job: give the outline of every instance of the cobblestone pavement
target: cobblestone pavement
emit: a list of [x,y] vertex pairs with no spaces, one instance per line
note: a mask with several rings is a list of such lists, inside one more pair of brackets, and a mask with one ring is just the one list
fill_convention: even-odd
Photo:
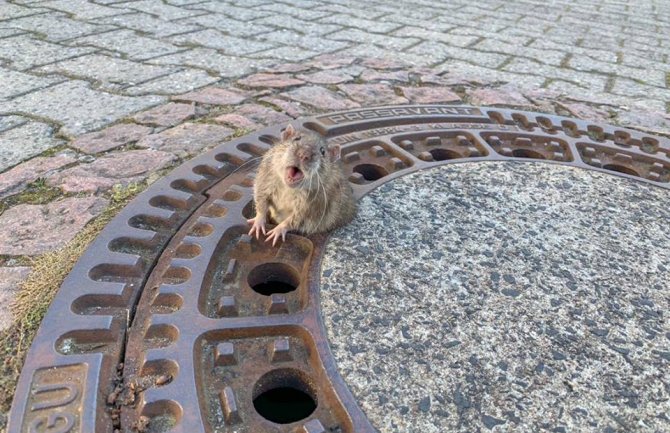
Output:
[[147,184],[186,159],[234,136],[304,115],[361,106],[413,103],[462,103],[511,106],[630,126],[662,134],[670,134],[670,38],[670,3],[650,1],[503,1],[497,0],[434,2],[347,1],[261,0],[217,1],[179,0],[96,0],[0,1],[0,273],[8,277],[0,289],[0,330],[11,322],[6,309],[17,287],[29,272],[30,258],[65,244],[104,209],[117,185]]

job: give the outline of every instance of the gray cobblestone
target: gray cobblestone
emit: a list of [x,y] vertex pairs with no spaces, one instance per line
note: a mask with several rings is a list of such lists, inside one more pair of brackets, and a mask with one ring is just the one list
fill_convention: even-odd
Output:
[[429,40],[441,42],[451,46],[464,47],[470,45],[479,39],[475,36],[466,36],[433,31],[412,27],[404,27],[392,33],[395,36],[417,38],[424,40]]
[[72,136],[84,133],[101,127],[121,118],[130,113],[151,107],[166,99],[156,96],[148,96],[141,99],[115,95],[90,89],[87,83],[80,81],[69,81],[16,98],[10,101],[0,102],[0,113],[27,113],[49,119],[63,125],[62,132]]
[[335,24],[352,27],[375,33],[388,33],[402,26],[396,23],[395,23],[356,18],[342,14],[335,14],[337,15],[328,16],[321,19],[320,22]]
[[491,68],[496,68],[504,62],[510,56],[502,54],[474,51],[457,47],[451,47],[438,42],[424,42],[408,50],[411,52],[428,56],[436,60],[435,62],[443,60],[454,59],[472,62],[478,65]]
[[357,42],[360,43],[373,43],[388,48],[401,50],[409,46],[414,45],[420,42],[420,39],[413,37],[397,37],[386,35],[371,34],[358,29],[345,29],[328,35],[329,39]]
[[208,29],[200,31],[181,35],[171,38],[176,44],[189,44],[216,49],[221,51],[225,54],[231,55],[242,56],[252,53],[272,48],[275,44],[255,41],[247,38],[245,39],[224,35],[216,30]]
[[43,65],[57,61],[62,60],[92,52],[92,48],[82,48],[76,47],[70,48],[47,42],[34,39],[26,35],[21,35],[0,40],[0,58],[7,59],[13,69],[24,70],[37,66]]
[[102,88],[114,88],[108,85],[113,84],[123,85],[123,87],[144,82],[167,74],[173,72],[173,68],[151,65],[142,64],[122,59],[96,54],[92,54],[52,64],[38,69],[41,72],[56,73],[100,81]]
[[[228,2],[210,1],[208,2],[200,3],[192,7],[202,10],[221,13],[237,20],[245,22],[276,14],[269,11],[265,11],[249,7],[245,3],[243,7],[230,5]],[[262,4],[267,4],[267,2],[263,2]]]
[[177,52],[184,49],[165,41],[150,38],[138,35],[134,30],[121,29],[109,32],[79,38],[68,41],[68,44],[74,46],[90,46],[97,47],[124,54],[128,58],[132,60],[144,60],[158,56]]
[[315,20],[332,14],[326,11],[315,10],[310,7],[300,8],[302,7],[294,7],[280,3],[271,2],[267,4],[259,6],[259,10],[265,10],[273,12],[274,14],[289,15],[306,20]]
[[0,132],[28,123],[28,119],[20,116],[6,115],[0,115]]
[[343,28],[341,27],[343,26],[331,24],[315,23],[302,20],[289,16],[273,15],[256,20],[253,27],[257,24],[260,24],[297,31],[309,36],[320,35],[331,33]]
[[0,133],[0,171],[3,171],[12,166],[22,161],[49,149],[64,143],[62,140],[54,138],[52,127],[43,123],[35,122],[30,122],[24,124]]
[[148,60],[147,63],[165,65],[185,65],[204,69],[218,73],[223,77],[231,77],[245,74],[261,66],[271,64],[272,60],[262,59],[251,59],[222,55],[215,50],[204,48],[195,48],[187,51],[160,57]]
[[126,14],[101,18],[96,22],[111,24],[139,31],[152,34],[156,37],[165,37],[182,33],[198,30],[198,26],[191,24],[176,22],[168,22],[154,17],[148,14],[142,13]]
[[154,94],[174,95],[186,92],[216,82],[220,78],[211,75],[204,71],[193,69],[185,69],[166,76],[162,77],[131,87],[122,90],[122,93],[133,96],[139,95]]
[[50,77],[42,77],[31,75],[21,72],[0,68],[0,83],[3,83],[0,87],[0,100],[9,98],[38,89],[43,88],[54,83],[62,80]]
[[[272,31],[272,28],[259,24],[264,19],[255,21],[252,26],[245,22],[236,20],[225,15],[216,13],[207,13],[209,14],[197,16],[179,22],[190,24],[196,24],[208,28],[213,28],[227,34],[239,37],[245,37],[252,36]],[[276,17],[280,21],[290,21],[292,17]],[[309,23],[299,22],[309,25]]]
[[[327,53],[347,47],[349,44],[345,42],[318,37],[310,36],[304,36],[290,30],[278,30],[261,36],[265,40],[291,47],[295,46],[313,51],[317,51],[321,53]],[[331,38],[335,40],[339,38]]]
[[284,47],[275,48],[255,54],[255,56],[272,59],[278,59],[292,62],[296,62],[308,59],[313,57],[320,53],[313,51],[298,47],[282,46]]
[[93,3],[86,0],[54,0],[39,3],[41,6],[71,14],[74,18],[81,19],[92,19],[117,15],[130,11],[126,9],[113,8]]
[[125,7],[147,13],[158,17],[166,21],[176,20],[204,13],[202,11],[196,10],[191,10],[170,5],[159,2],[148,0],[143,0],[141,1],[135,1],[131,3],[127,3],[121,4]]
[[26,16],[32,15],[45,12],[47,10],[41,9],[32,9],[24,8],[5,2],[0,5],[0,19],[4,20]]
[[54,12],[44,14],[34,15],[12,20],[4,24],[9,27],[28,31],[44,35],[47,41],[55,42],[78,37],[89,34],[103,32],[114,28],[107,25],[94,25],[84,22],[75,20],[68,18],[66,14]]

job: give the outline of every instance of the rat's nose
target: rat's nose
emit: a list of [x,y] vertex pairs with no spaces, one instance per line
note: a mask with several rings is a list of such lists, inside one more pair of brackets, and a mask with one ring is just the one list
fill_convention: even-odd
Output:
[[300,161],[300,162],[305,163],[310,161],[312,157],[312,152],[308,150],[300,150],[298,153],[298,157]]

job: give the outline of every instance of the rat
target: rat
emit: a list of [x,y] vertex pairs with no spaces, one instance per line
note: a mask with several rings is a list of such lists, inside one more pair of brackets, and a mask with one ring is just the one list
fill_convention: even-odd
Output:
[[[338,144],[326,144],[325,139],[316,133],[309,131],[299,131],[290,124],[282,131],[279,141],[263,155],[254,182],[254,203],[256,211],[255,217],[247,221],[251,226],[249,233],[259,239],[261,231],[274,246],[279,238],[285,241],[287,232],[294,231],[307,235],[329,231],[349,223],[355,216],[356,206],[351,187],[345,177],[340,164],[341,149]],[[278,224],[266,232],[267,222]]]

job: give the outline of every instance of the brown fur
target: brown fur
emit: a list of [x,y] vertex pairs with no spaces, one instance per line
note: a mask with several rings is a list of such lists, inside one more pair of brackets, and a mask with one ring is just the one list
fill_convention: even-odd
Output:
[[[287,231],[296,231],[307,235],[329,231],[350,222],[355,217],[356,207],[351,188],[344,176],[339,161],[339,145],[326,146],[325,141],[319,136],[307,131],[298,132],[290,125],[284,132],[280,141],[271,148],[263,157],[258,170],[254,186],[254,200],[257,214],[256,219],[260,217],[276,224],[283,223]],[[289,187],[286,181],[286,170],[291,166],[299,167],[303,173],[304,177],[297,186]]]

